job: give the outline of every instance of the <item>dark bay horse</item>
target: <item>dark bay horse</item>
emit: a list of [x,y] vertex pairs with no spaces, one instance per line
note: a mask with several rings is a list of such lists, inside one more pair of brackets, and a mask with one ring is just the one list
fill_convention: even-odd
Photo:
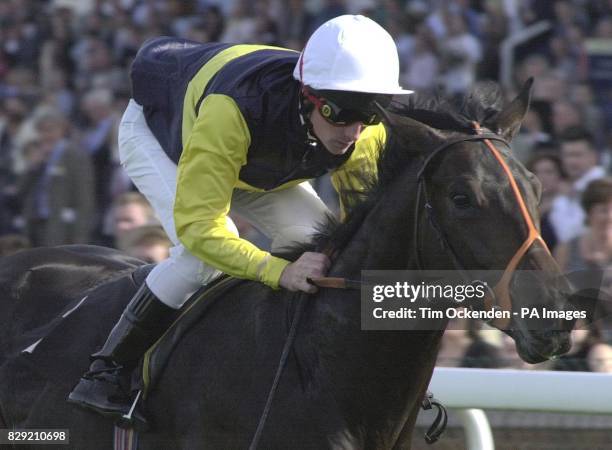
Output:
[[[501,109],[500,96],[487,86],[458,102],[411,100],[413,104],[389,114],[386,124],[390,137],[379,159],[379,175],[367,193],[349,192],[342,194],[353,204],[343,224],[327,224],[311,248],[326,248],[334,255],[329,276],[359,279],[362,270],[425,269],[455,269],[459,260],[464,269],[506,269],[530,234],[516,199],[519,190],[526,212],[537,222],[538,181],[516,160],[503,142],[494,142],[516,183],[515,191],[501,164],[481,139],[474,140],[474,121],[484,130],[509,142],[518,130],[529,103],[530,81],[513,102]],[[359,291],[321,289],[308,300],[258,448],[263,449],[409,449],[416,417],[433,370],[442,331],[361,331]],[[0,326],[7,327],[0,343],[4,363],[0,369],[0,427],[69,428],[72,449],[110,449],[112,423],[65,403],[68,392],[88,365],[87,355],[100,346],[135,286],[124,286],[95,302],[86,302],[65,320],[80,317],[62,329],[63,345],[39,345],[37,364],[19,350],[33,343],[15,335],[42,326],[57,313],[105,278],[134,269],[135,263],[105,249],[39,249],[4,259],[0,271],[0,291],[5,296],[0,303]],[[228,291],[180,341],[155,389],[146,401],[147,412],[156,426],[139,438],[140,449],[247,449],[258,424],[296,306],[296,295],[247,281]],[[522,358],[534,364],[569,350],[569,326],[560,319],[542,330],[532,330],[515,317],[503,329],[513,337]],[[546,304],[555,309],[568,307],[563,289],[542,282],[531,291],[517,296],[509,284],[512,310],[526,304]],[[514,265],[523,270],[535,269],[554,278],[560,275],[553,258],[539,245],[528,246]],[[436,213],[436,224],[417,210],[417,176],[426,163],[428,169],[422,173],[431,207]],[[449,245],[440,246],[440,229]],[[45,290],[53,290],[53,300]]]

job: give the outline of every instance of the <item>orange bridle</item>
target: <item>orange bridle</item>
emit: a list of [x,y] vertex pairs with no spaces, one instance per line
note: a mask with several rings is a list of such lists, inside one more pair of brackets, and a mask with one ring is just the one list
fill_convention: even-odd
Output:
[[[500,299],[500,303],[499,307],[503,310],[512,312],[512,305],[510,293],[510,281],[521,259],[536,241],[540,242],[542,246],[550,256],[550,251],[533,221],[517,183],[515,178],[511,170],[499,151],[492,143],[489,139],[483,139],[484,143],[499,163],[508,179],[522,216],[528,231],[527,237],[512,258],[506,267],[499,281],[493,289],[494,296]],[[504,318],[491,320],[490,324],[502,329],[506,327],[511,319]],[[485,302],[485,307],[490,309],[495,307],[493,297],[488,295],[489,302]],[[473,122],[474,129],[478,135],[482,135],[482,130],[480,126],[477,122]]]
[[[446,143],[437,148],[428,155],[417,175],[417,198],[414,217],[415,222],[414,233],[414,239],[418,270],[424,270],[420,253],[419,236],[418,231],[422,196],[425,200],[424,208],[428,215],[429,223],[437,232],[443,247],[448,248],[455,261],[455,266],[462,274],[466,282],[473,284],[474,280],[469,279],[450,243],[435,217],[433,208],[430,204],[425,183],[425,173],[432,160],[442,152],[447,150],[456,144],[464,142],[482,141],[501,166],[507,178],[528,231],[526,239],[511,258],[499,280],[493,288],[489,290],[484,300],[484,308],[490,310],[495,308],[509,312],[510,317],[512,317],[512,303],[510,293],[510,283],[513,275],[521,259],[537,240],[550,256],[550,251],[533,221],[515,178],[500,151],[493,145],[492,141],[502,142],[509,147],[509,143],[499,135],[491,133],[484,133],[477,121],[472,123],[475,135],[461,137]],[[308,280],[316,285],[324,288],[361,289],[361,282],[344,278],[326,277],[321,277]],[[503,317],[490,320],[489,324],[500,329],[506,329],[512,318]]]
[[[418,221],[420,206],[420,199],[423,195],[425,199],[425,209],[429,217],[429,222],[437,232],[444,247],[448,248],[453,256],[456,268],[462,273],[465,282],[471,282],[457,255],[437,221],[432,207],[429,201],[424,176],[430,162],[440,153],[447,150],[457,143],[473,141],[482,141],[502,168],[508,180],[528,232],[525,240],[510,260],[499,280],[493,288],[489,290],[484,300],[484,308],[489,310],[494,308],[509,312],[510,318],[506,317],[494,318],[487,323],[500,329],[506,329],[511,321],[512,313],[512,303],[510,293],[510,283],[513,275],[521,259],[536,241],[540,242],[550,256],[550,252],[533,221],[529,213],[526,203],[510,168],[501,153],[495,146],[492,141],[502,142],[509,147],[509,143],[497,134],[485,133],[477,122],[472,122],[475,135],[459,138],[443,145],[432,152],[426,160],[417,177],[418,187],[418,198],[416,206],[415,219],[418,228]],[[419,233],[415,232],[415,243],[417,251],[417,266],[422,269],[418,238]]]

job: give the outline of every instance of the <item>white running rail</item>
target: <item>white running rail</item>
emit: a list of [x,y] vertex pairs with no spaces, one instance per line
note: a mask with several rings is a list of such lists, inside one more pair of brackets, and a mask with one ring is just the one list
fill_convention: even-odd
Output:
[[612,414],[612,374],[595,373],[515,370],[490,369],[436,368],[428,389],[447,407],[458,410],[460,418],[465,428],[468,450],[494,450],[494,444],[491,430],[485,414],[481,409],[491,409],[593,414]]

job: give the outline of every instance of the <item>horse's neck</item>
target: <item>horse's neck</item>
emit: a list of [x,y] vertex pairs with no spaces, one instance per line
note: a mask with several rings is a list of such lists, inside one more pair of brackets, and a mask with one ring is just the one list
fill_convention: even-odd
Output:
[[[339,407],[350,414],[356,423],[366,425],[366,429],[378,429],[378,439],[389,439],[397,434],[397,427],[413,419],[415,400],[420,401],[421,390],[426,386],[434,363],[440,336],[439,332],[366,332],[360,330],[360,293],[356,291],[333,292],[325,291],[318,302],[315,333],[321,338],[317,345],[323,348],[321,363],[326,367],[323,371],[331,388],[342,386],[341,392],[336,392]],[[349,244],[340,255],[330,275],[359,279],[361,270],[384,270],[413,268],[413,205],[405,205],[406,200],[414,197],[414,192],[406,190],[382,198],[368,215]],[[404,205],[401,209],[393,199],[402,198]]]
[[[342,252],[333,268],[334,276],[353,277],[359,278],[362,270],[407,270],[413,268],[414,256],[413,248],[414,228],[413,218],[414,214],[414,192],[410,192],[412,184],[397,184],[394,195],[384,195],[372,209],[363,221],[351,241]],[[403,203],[400,208],[397,203]]]

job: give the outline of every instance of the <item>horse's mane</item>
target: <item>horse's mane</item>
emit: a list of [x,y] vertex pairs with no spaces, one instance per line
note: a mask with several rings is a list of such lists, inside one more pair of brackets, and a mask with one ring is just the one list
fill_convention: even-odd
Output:
[[[415,143],[401,138],[395,127],[387,124],[387,140],[380,152],[377,164],[378,170],[376,179],[367,178],[365,174],[359,183],[366,187],[366,193],[353,191],[343,192],[342,196],[351,206],[344,221],[340,222],[330,214],[318,227],[318,231],[309,244],[298,244],[285,249],[280,256],[294,260],[306,251],[339,251],[346,246],[368,213],[384,192],[387,186],[414,161],[414,157],[417,153],[423,155],[423,148],[415,148]],[[503,96],[499,85],[493,82],[485,82],[475,85],[469,93],[464,96],[444,96],[440,93],[428,94],[416,94],[405,96],[402,102],[393,101],[388,110],[392,113],[413,119],[440,130],[467,133],[471,133],[473,129],[472,121],[476,121],[486,128],[500,111],[503,103]]]
[[477,121],[482,124],[487,124],[499,113],[503,105],[503,94],[498,84],[493,82],[482,82],[477,84],[464,96],[443,96],[440,92],[425,95],[417,94],[405,96],[406,101],[401,103],[396,102],[392,103],[391,111],[417,120],[437,129],[464,132],[472,132],[472,121]]

